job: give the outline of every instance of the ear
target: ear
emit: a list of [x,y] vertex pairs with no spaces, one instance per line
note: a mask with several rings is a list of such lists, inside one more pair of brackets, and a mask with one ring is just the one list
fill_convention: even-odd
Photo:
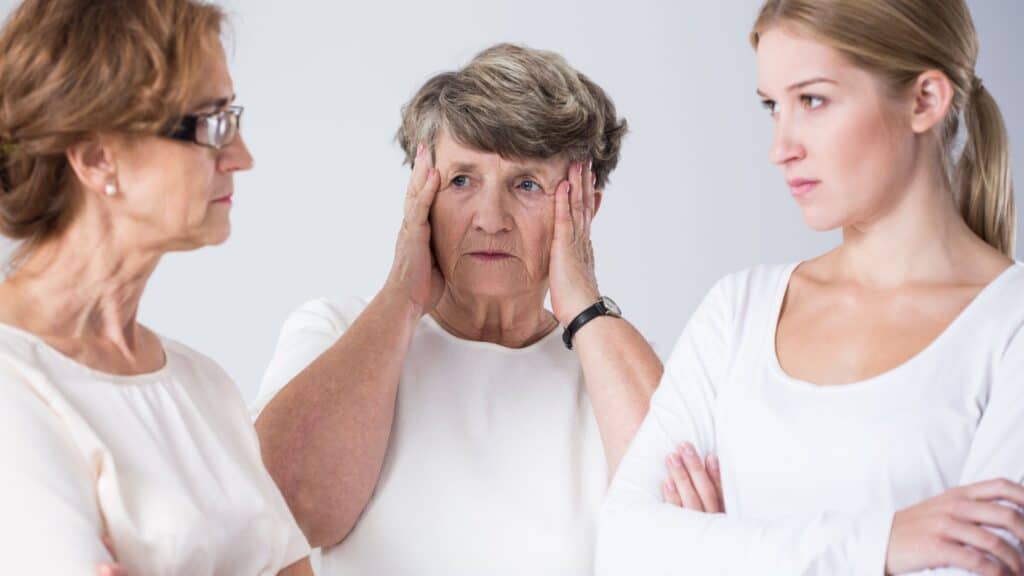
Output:
[[937,70],[929,70],[919,75],[913,86],[913,106],[911,118],[911,127],[915,133],[921,134],[929,131],[944,120],[951,107],[954,95],[954,89],[952,83],[945,74]]
[[107,184],[116,183],[116,166],[113,159],[113,152],[109,142],[99,136],[91,136],[86,139],[76,143],[69,147],[65,153],[68,162],[80,183],[87,192],[103,194]]

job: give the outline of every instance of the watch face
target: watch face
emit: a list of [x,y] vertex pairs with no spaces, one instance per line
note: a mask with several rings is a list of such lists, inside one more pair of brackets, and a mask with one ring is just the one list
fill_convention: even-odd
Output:
[[617,304],[610,298],[606,296],[602,296],[602,302],[609,315],[617,317],[621,317],[621,311]]

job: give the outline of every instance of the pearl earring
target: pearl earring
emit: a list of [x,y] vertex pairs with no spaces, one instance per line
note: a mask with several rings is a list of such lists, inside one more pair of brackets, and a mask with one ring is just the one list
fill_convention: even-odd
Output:
[[117,194],[117,186],[112,182],[108,182],[105,186],[104,191],[107,196],[113,196]]

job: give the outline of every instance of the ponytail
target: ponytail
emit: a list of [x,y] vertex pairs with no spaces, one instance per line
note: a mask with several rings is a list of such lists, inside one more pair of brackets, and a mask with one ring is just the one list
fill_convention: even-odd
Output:
[[954,188],[961,215],[972,230],[986,242],[1010,258],[1014,258],[1016,220],[1014,196],[1009,161],[1008,139],[1003,118],[995,101],[979,79],[975,79],[973,87],[964,110],[964,118],[967,137],[964,150],[956,167]]

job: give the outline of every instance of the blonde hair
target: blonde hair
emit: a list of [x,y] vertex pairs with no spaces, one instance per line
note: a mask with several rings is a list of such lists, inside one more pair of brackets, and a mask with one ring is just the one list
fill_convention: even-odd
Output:
[[514,158],[548,158],[565,152],[574,160],[592,159],[598,188],[603,188],[617,163],[622,139],[627,131],[627,122],[617,117],[614,104],[601,88],[584,75],[574,69],[558,54],[510,44],[499,44],[484,50],[461,70],[439,74],[428,80],[402,110],[402,122],[397,138],[406,155],[405,161],[411,165],[419,143],[432,147],[440,131],[445,130],[460,143],[480,150]]
[[[775,26],[788,27],[836,49],[860,66],[879,75],[895,90],[910,87],[924,71],[938,70],[948,77],[954,88],[951,110],[940,130],[955,197],[962,216],[971,229],[990,245],[1012,258],[1014,253],[1016,219],[1013,188],[1009,164],[1008,138],[1002,116],[996,103],[974,72],[979,49],[976,31],[968,8],[963,0],[766,0],[751,33],[751,42],[756,50],[761,34]],[[962,115],[966,131],[965,147],[958,160],[953,158]]]
[[25,241],[18,255],[23,256],[35,245],[56,233],[72,216],[74,204],[68,184],[70,168],[65,155],[67,148],[98,131],[111,131],[139,135],[155,135],[167,130],[184,113],[199,84],[202,64],[219,38],[224,15],[218,7],[194,0],[25,0],[9,17],[0,33],[0,233],[10,238]]

